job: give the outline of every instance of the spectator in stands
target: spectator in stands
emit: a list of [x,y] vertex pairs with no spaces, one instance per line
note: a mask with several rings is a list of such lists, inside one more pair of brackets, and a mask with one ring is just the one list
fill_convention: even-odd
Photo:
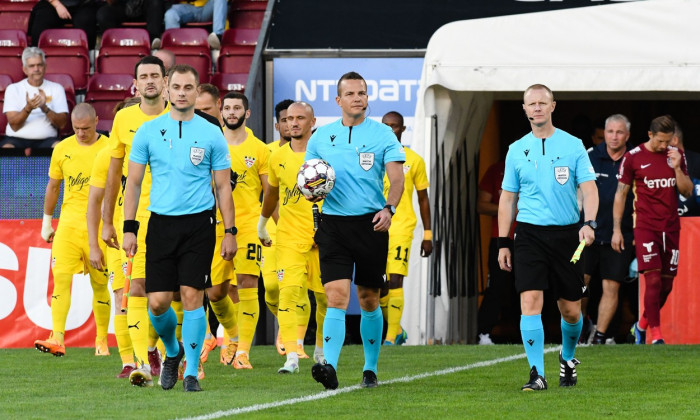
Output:
[[[164,17],[166,30],[181,27],[181,25],[193,22],[207,22],[211,21],[213,25],[213,32],[209,35],[208,40],[211,48],[216,49],[220,49],[222,36],[225,30],[227,17],[227,0],[195,0],[193,1],[183,1],[170,7],[165,13]],[[160,39],[155,39],[152,45],[153,50],[160,47]]]
[[616,114],[606,118],[604,132],[605,142],[589,149],[588,154],[596,174],[599,202],[599,210],[596,217],[597,227],[595,240],[592,245],[585,250],[585,269],[584,280],[587,287],[593,274],[599,272],[602,279],[602,296],[599,303],[596,330],[591,344],[605,344],[609,334],[608,328],[618,306],[618,294],[621,282],[627,277],[629,264],[634,257],[633,242],[632,197],[628,196],[621,222],[621,229],[624,245],[621,253],[614,252],[611,245],[613,229],[613,204],[618,183],[617,177],[623,156],[628,149],[627,144],[630,134],[630,122],[624,115]]
[[87,35],[89,49],[95,49],[97,26],[96,14],[100,3],[95,0],[41,0],[36,3],[32,10],[28,26],[28,33],[32,39],[32,45],[37,46],[42,32],[46,29],[53,29],[62,28],[69,24],[78,29],[82,29]]
[[160,37],[163,31],[163,22],[165,6],[164,0],[106,0],[105,4],[97,11],[97,23],[102,31],[113,28],[119,27],[125,22],[132,22],[145,21],[147,30],[152,41]]
[[591,136],[591,142],[594,148],[595,147],[605,142],[605,124],[601,121],[596,121]]
[[693,184],[693,195],[688,199],[679,193],[679,205],[678,210],[680,216],[700,216],[700,205],[697,199],[700,188],[700,153],[685,149],[683,139],[683,133],[680,125],[676,122],[676,129],[670,145],[676,147],[685,153],[686,162],[689,176]]
[[175,53],[169,50],[165,49],[158,49],[153,55],[161,59],[166,69],[171,68],[176,62],[176,58]]
[[68,107],[65,95],[65,91],[61,85],[44,79],[46,64],[44,52],[36,47],[27,47],[22,54],[23,71],[28,77],[18,82],[9,85],[6,90],[3,111],[6,115],[8,122],[5,139],[0,144],[4,148],[51,148],[58,142],[57,133],[66,125],[68,118]]
[[204,83],[199,86],[199,94],[196,100],[195,108],[212,116],[218,119],[220,123],[219,125],[223,127],[223,120],[221,114],[221,102],[219,89],[215,86],[208,83]]
[[[483,345],[494,344],[491,338],[490,333],[498,321],[500,315],[506,315],[506,311],[517,311],[513,314],[516,321],[518,316],[519,297],[515,290],[513,273],[500,269],[498,262],[498,249],[497,245],[498,233],[498,208],[500,197],[502,191],[501,186],[504,177],[505,161],[501,160],[488,168],[479,184],[477,203],[477,212],[482,215],[491,216],[492,220],[491,237],[488,258],[488,283],[478,313],[478,344]],[[513,239],[513,228],[508,236]]]
[[666,115],[652,120],[648,134],[649,140],[626,153],[620,167],[618,183],[613,210],[613,227],[612,246],[615,251],[620,252],[625,248],[621,226],[627,195],[632,188],[635,196],[634,205],[635,222],[634,234],[638,271],[645,277],[644,311],[639,320],[633,325],[631,332],[635,337],[635,344],[645,344],[648,328],[653,344],[664,344],[660,326],[660,311],[671,291],[678,268],[679,256],[680,222],[677,210],[677,193],[689,197],[692,192],[692,183],[688,175],[683,152],[669,145],[675,131],[675,122],[670,116]]

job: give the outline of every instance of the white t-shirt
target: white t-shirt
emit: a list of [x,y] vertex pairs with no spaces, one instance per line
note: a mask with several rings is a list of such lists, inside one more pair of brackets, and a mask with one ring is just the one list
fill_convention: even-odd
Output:
[[[27,105],[27,92],[30,98],[37,94],[39,88],[43,90],[46,96],[46,105],[56,113],[68,113],[68,107],[64,88],[59,84],[45,79],[40,87],[31,86],[26,78],[22,81],[9,85],[5,91],[3,113],[14,111],[19,112]],[[37,140],[44,139],[57,136],[57,129],[50,122],[46,115],[42,112],[40,108],[35,108],[27,118],[24,124],[18,131],[14,131],[8,122],[6,129],[6,135],[19,138]]]

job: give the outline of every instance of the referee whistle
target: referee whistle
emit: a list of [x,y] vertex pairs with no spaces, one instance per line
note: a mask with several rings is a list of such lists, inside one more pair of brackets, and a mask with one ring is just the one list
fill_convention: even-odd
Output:
[[314,227],[314,231],[317,231],[320,217],[320,215],[318,206],[315,202],[312,206],[313,221]]

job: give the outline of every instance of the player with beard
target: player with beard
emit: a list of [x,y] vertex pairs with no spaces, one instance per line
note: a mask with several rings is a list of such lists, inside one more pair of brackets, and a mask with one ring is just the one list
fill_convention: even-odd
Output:
[[231,169],[238,174],[237,184],[233,194],[236,210],[235,218],[238,230],[238,251],[234,259],[236,288],[239,300],[238,323],[238,344],[233,365],[237,369],[253,369],[249,359],[249,354],[259,315],[258,288],[262,248],[257,235],[257,223],[261,208],[260,195],[267,188],[268,160],[270,152],[266,145],[247,130],[245,123],[250,114],[248,99],[245,95],[235,92],[230,92],[223,97],[222,112],[225,126],[224,133],[231,157]]
[[[145,56],[135,66],[135,75],[134,84],[142,99],[140,104],[122,109],[115,116],[110,136],[111,160],[105,188],[103,208],[103,219],[102,238],[108,246],[117,249],[122,238],[122,226],[117,229],[120,233],[119,238],[113,222],[116,199],[120,188],[125,187],[128,174],[128,160],[134,135],[139,127],[144,123],[169,112],[170,104],[162,98],[166,81],[164,65],[160,58],[152,56]],[[133,385],[153,387],[152,375],[159,376],[161,359],[156,348],[149,349],[149,332],[152,328],[149,321],[145,285],[145,277],[146,229],[150,215],[149,211],[151,183],[150,170],[147,166],[135,219],[142,225],[142,235],[139,235],[138,251],[133,258],[133,265],[128,304],[127,321],[138,368],[131,372],[130,381]],[[128,256],[122,253],[123,263],[127,262]]]

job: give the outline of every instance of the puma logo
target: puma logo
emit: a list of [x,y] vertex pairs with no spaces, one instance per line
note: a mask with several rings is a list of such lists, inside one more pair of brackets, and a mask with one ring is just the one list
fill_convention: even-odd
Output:
[[52,299],[59,299],[57,298],[61,295],[52,295]]
[[136,324],[132,325],[128,325],[129,330],[131,328],[133,328],[140,329],[139,325],[140,321],[137,321]]
[[244,316],[245,315],[251,316],[251,318],[255,318],[253,317],[257,314],[256,313],[252,313],[242,312]]
[[289,308],[285,309],[279,308],[278,311],[281,312],[289,312],[290,310]]
[[101,301],[97,300],[97,303],[105,305],[110,306],[110,302],[109,300],[107,301]]
[[391,307],[396,309],[401,310],[402,307],[401,306],[391,305],[390,305]]
[[302,304],[304,305],[296,305],[296,307],[300,309],[305,310],[306,304]]

